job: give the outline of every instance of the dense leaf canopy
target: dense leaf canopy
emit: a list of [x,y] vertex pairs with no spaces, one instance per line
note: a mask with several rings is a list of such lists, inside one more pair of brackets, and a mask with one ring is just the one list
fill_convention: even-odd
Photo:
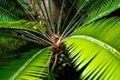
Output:
[[[3,67],[0,71],[0,79],[5,80],[42,80],[71,80],[75,79],[92,80],[90,79],[98,80],[96,79],[105,80],[116,80],[120,79],[120,36],[120,15],[111,15],[120,9],[120,0],[59,0],[61,1],[53,0],[0,0],[0,35],[4,35],[16,38],[21,39],[35,43],[40,46],[44,46],[38,52],[34,51],[21,58],[17,60],[12,61],[18,63],[12,63],[7,66]],[[75,72],[75,76],[71,75]]]

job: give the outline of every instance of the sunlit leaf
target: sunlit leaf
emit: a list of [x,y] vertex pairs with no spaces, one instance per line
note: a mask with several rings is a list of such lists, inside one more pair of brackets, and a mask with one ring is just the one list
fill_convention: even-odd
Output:
[[70,47],[70,52],[69,50],[70,57],[72,60],[73,64],[74,64],[77,71],[82,71],[80,75],[80,78],[83,79],[95,79],[95,80],[99,79],[104,80],[102,79],[108,80],[106,79],[113,80],[113,79],[117,80],[120,78],[119,74],[120,70],[120,46],[119,48],[120,42],[120,28],[119,23],[120,25],[120,19],[118,18],[111,18],[109,19],[105,19],[97,21],[94,22],[88,25],[84,26],[83,26],[77,30],[72,34],[75,35],[71,37],[66,40],[65,41],[67,46]]

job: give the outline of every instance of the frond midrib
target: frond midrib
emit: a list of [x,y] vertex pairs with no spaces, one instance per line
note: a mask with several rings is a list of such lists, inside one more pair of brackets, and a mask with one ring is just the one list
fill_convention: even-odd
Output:
[[35,54],[22,65],[18,70],[19,71],[17,71],[12,75],[14,76],[11,76],[9,80],[13,80],[26,68],[32,61],[34,59],[43,51],[48,48],[45,48],[41,50]]
[[102,41],[97,39],[90,36],[84,35],[77,35],[69,37],[72,38],[80,38],[85,39],[94,43],[100,46],[109,51],[116,57],[119,59],[120,59],[120,52],[116,49],[108,44]]

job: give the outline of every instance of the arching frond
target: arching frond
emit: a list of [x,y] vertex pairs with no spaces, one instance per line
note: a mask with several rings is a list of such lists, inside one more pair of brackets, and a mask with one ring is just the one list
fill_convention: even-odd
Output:
[[107,15],[111,13],[117,9],[119,9],[120,7],[120,0],[94,0],[90,3],[92,4],[89,6],[87,13],[88,11],[88,15],[84,22],[86,24],[87,24],[93,21],[106,16]]
[[10,21],[12,22],[5,21],[1,21],[0,24],[0,28],[8,29],[21,30],[32,31],[40,34],[43,33],[41,34],[45,33],[45,27],[43,27],[43,26],[39,24],[39,25],[35,22],[33,21],[23,20],[20,20],[16,21]]
[[120,24],[120,19],[118,18],[111,18],[109,19],[105,19],[94,22],[83,27],[82,27],[73,33],[74,36],[71,37],[66,40],[66,45],[71,48],[70,49],[69,54],[71,59],[72,57],[72,61],[75,66],[76,70],[80,72],[80,79],[85,79],[83,80],[89,79],[89,80],[93,79],[97,80],[98,79],[104,80],[102,79],[108,80],[106,79],[113,80],[113,79],[117,80],[120,78],[119,74],[120,70],[120,46],[119,48],[120,42]]
[[[51,50],[48,48],[41,50],[35,54],[31,52],[31,54],[28,54],[23,58],[19,60],[13,62],[15,63],[10,63],[12,64],[6,67],[1,70],[0,71],[1,73],[3,73],[0,75],[2,80],[9,80],[7,79],[14,80],[25,79],[40,80],[45,79],[48,74],[48,68],[50,61],[51,54],[50,56]],[[2,75],[3,74],[3,75],[7,74],[9,74],[5,76],[3,78]],[[22,63],[19,63],[20,62]]]
[[111,46],[112,46],[119,51],[120,51],[120,46],[119,48],[120,42],[119,44],[120,40],[120,31],[119,33],[120,29],[120,21],[119,17],[115,17],[108,19],[106,18],[102,20],[96,21],[95,21],[92,23],[85,26],[81,26],[79,29],[72,33],[74,34],[71,35],[83,35],[92,36],[92,37],[104,42],[110,45]]

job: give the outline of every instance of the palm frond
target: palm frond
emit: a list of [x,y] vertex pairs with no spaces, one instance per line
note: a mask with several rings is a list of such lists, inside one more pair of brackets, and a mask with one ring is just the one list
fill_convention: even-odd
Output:
[[[89,5],[89,8],[88,8],[88,15],[84,22],[85,24],[87,24],[93,21],[106,16],[107,15],[116,10],[116,9],[119,9],[120,6],[119,4],[120,4],[120,0],[93,0],[93,3],[91,2],[91,4]],[[96,3],[95,2],[96,2]],[[94,4],[93,4],[94,3]]]
[[[39,25],[38,27],[38,23],[37,23],[33,21],[23,20],[19,20],[17,21],[10,21],[12,22],[7,21],[3,21],[3,23],[1,20],[0,25],[0,29],[5,29],[14,30],[18,30],[16,31],[22,35],[18,36],[14,35],[7,34],[9,33],[5,34],[4,34],[0,32],[0,35],[3,35],[12,36],[16,38],[20,38],[24,40],[26,40],[32,42],[33,42],[37,43],[42,44],[39,42],[44,41],[50,44],[52,43],[49,38],[50,37],[46,37],[45,33],[46,35],[46,30],[44,26],[43,28],[43,26],[39,24]],[[31,35],[28,35],[29,32]],[[37,40],[37,41],[34,40],[38,39]]]
[[71,33],[79,26],[80,26],[84,19],[85,19],[86,15],[87,14],[84,14],[80,15],[80,13],[84,7],[88,4],[88,1],[86,0],[83,2],[83,5],[79,7],[77,11],[76,12],[73,17],[65,28],[65,29],[62,34],[61,37],[65,38],[66,37],[69,35],[71,34],[69,33]]
[[120,46],[119,48],[120,42],[120,31],[119,33],[120,28],[119,23],[120,25],[120,19],[115,17],[116,18],[105,19],[94,22],[83,27],[79,28],[80,29],[76,31],[72,34],[75,35],[71,37],[66,40],[66,44],[68,47],[71,46],[70,49],[69,54],[72,59],[73,64],[74,64],[77,71],[80,71],[80,79],[84,79],[83,80],[87,79],[91,80],[92,79],[107,79],[111,80],[115,79],[118,80],[120,77],[118,73],[119,71],[120,73]]
[[44,14],[45,14],[48,26],[48,30],[50,34],[51,35],[55,33],[55,30],[53,20],[53,14],[52,16],[53,13],[51,11],[51,0],[46,1],[44,0],[42,1],[43,7],[41,8],[44,8],[40,10],[44,10]]
[[29,9],[29,8],[26,7],[26,2],[23,0],[15,0],[21,7],[26,13],[27,14],[28,14],[30,19],[31,19],[37,23],[38,22],[34,15],[32,13]]
[[[11,17],[9,18],[20,19],[20,18],[24,18],[25,19],[26,18],[27,19],[27,16],[26,13],[24,12],[25,11],[20,8],[20,5],[16,4],[14,0],[5,0],[3,1],[3,0],[0,0],[0,12],[5,14],[5,16]],[[6,14],[5,13],[6,13]],[[25,17],[26,16],[26,17]]]
[[104,20],[95,21],[92,23],[85,26],[81,26],[79,29],[72,33],[74,34],[71,35],[83,35],[92,36],[92,37],[104,42],[114,47],[119,51],[120,51],[120,46],[119,48],[120,42],[119,44],[120,40],[120,36],[119,33],[120,35],[119,29],[120,31],[120,27],[119,24],[120,26],[120,21],[119,17],[115,17],[111,18],[107,20],[107,18],[103,19]]
[[[60,32],[60,28],[62,25],[61,24],[62,20],[63,10],[65,4],[65,0],[63,0],[62,3],[62,4],[59,17],[58,21],[58,25],[56,31],[59,35]],[[69,17],[69,14],[68,15]],[[66,19],[67,19],[67,18],[66,17]]]
[[35,33],[27,32],[18,32],[22,34],[21,38],[26,39],[32,40],[37,43],[39,44],[43,44],[42,43],[45,45],[44,43],[49,44],[52,45],[53,42],[48,39],[42,35],[41,34],[37,35],[33,34]]
[[50,21],[51,25],[51,29],[54,35],[55,33],[55,29],[53,19],[53,15],[51,14],[53,14],[51,9],[52,7],[51,8],[52,3],[51,5],[51,0],[48,0],[48,4],[49,8],[48,6],[49,12]]
[[79,7],[83,6],[84,2],[87,1],[88,3],[87,4],[91,3],[90,2],[90,0],[77,0],[76,7],[78,10],[79,8]]
[[0,21],[15,21],[17,19],[7,13],[4,12],[0,10]]
[[[36,20],[38,19],[34,16],[36,15],[33,15],[31,11],[27,8],[25,4],[26,4],[24,0],[18,0],[20,1],[16,1],[22,8],[25,12],[26,10],[26,13],[30,15],[31,19],[35,22],[36,22],[38,28],[42,33],[42,30],[40,29],[42,29],[39,24],[39,20]],[[37,15],[37,16],[41,16],[39,15],[41,14]]]
[[[21,67],[19,66],[22,66],[25,62],[26,61],[31,57],[35,54],[33,53],[36,53],[40,50],[38,49],[34,49],[32,50],[28,51],[30,52],[24,53],[23,52],[24,56],[22,56],[18,59],[15,59],[8,64],[8,65],[1,68],[0,71],[0,78],[3,80],[9,80],[12,75]],[[12,56],[13,56],[13,55],[12,54]],[[5,58],[4,57],[4,59],[5,59]]]
[[[8,74],[10,75],[6,75],[8,77],[1,77],[2,80],[6,80],[10,79],[11,80],[26,79],[30,79],[34,80],[34,79],[38,80],[42,80],[42,78],[46,78],[46,77],[48,74],[48,68],[50,60],[51,55],[50,57],[51,50],[48,48],[41,50],[35,54],[34,53],[28,54],[27,53],[27,58],[25,55],[25,57],[21,59],[16,61],[10,65],[5,68],[3,68],[3,71],[1,70],[3,72],[2,74],[4,75],[3,73]],[[12,76],[11,78],[9,77]],[[22,63],[19,63],[20,62]],[[7,78],[9,79],[6,79]]]
[[[42,33],[42,34],[45,33],[45,28],[42,25],[39,24],[40,27],[41,27],[42,30],[39,30],[38,25],[36,22],[33,21],[28,21],[28,20],[18,20],[18,21],[11,21],[11,22],[8,22],[8,21],[2,21],[0,22],[0,28],[5,28],[5,29],[14,29],[14,30],[25,30],[25,31],[32,31],[41,34]],[[42,32],[43,32],[43,33]]]
[[[72,11],[73,14],[72,10],[76,11],[74,9],[74,7],[76,4],[78,0],[75,0],[72,4],[70,8],[64,21],[63,24],[60,29],[60,33],[62,33],[66,27],[66,24],[68,20],[69,22],[69,17],[72,15],[70,15]],[[61,9],[62,11],[62,8]]]

